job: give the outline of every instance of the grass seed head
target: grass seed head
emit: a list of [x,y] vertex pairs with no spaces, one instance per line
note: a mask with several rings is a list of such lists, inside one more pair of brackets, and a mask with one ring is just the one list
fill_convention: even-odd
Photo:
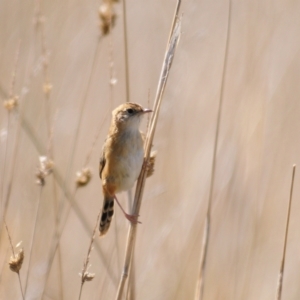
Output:
[[147,164],[147,178],[153,175],[155,170],[154,167],[155,167],[155,163],[157,151],[152,151],[150,154]]
[[39,166],[36,173],[36,179],[37,177],[36,183],[39,185],[45,185],[45,178],[50,174],[53,172],[54,164],[52,160],[51,160],[46,156],[40,156],[39,159]]
[[43,90],[45,94],[45,95],[49,96],[51,91],[52,91],[53,85],[51,83],[47,82],[43,85]]
[[19,273],[20,269],[21,269],[24,258],[24,251],[22,247],[15,256],[11,256],[9,262],[9,266],[11,270],[12,271],[18,273]]
[[88,184],[92,176],[92,174],[89,168],[84,168],[80,171],[76,172],[76,184],[78,187],[82,187]]
[[116,14],[115,14],[113,6],[111,2],[104,2],[100,5],[99,9],[100,27],[103,35],[107,35],[110,31],[110,30],[115,24]]
[[84,272],[83,276],[82,273],[78,274],[81,276],[82,280],[82,282],[88,281],[92,281],[94,279],[95,275],[95,273]]
[[18,101],[19,97],[15,95],[15,96],[12,97],[4,101],[3,104],[4,108],[8,110],[6,111],[11,111],[17,107],[18,105]]

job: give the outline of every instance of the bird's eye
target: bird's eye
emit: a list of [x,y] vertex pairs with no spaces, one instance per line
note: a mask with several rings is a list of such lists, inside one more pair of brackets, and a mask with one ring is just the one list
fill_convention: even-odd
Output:
[[127,113],[129,114],[133,114],[134,112],[134,110],[129,108],[128,110],[127,108]]

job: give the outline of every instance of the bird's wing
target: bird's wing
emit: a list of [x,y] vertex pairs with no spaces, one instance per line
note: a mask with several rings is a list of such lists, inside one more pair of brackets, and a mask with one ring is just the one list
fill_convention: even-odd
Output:
[[101,157],[100,158],[99,171],[99,175],[102,180],[102,172],[106,162],[105,155],[105,146],[104,144],[102,151]]

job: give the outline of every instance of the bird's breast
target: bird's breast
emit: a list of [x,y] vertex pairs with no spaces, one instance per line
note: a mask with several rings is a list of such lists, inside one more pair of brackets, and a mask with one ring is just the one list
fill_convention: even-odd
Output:
[[128,190],[132,188],[139,175],[141,171],[144,156],[143,141],[140,132],[133,132],[125,133],[119,136],[109,145],[106,160],[106,165],[105,176],[106,181],[114,184],[116,188],[116,193]]

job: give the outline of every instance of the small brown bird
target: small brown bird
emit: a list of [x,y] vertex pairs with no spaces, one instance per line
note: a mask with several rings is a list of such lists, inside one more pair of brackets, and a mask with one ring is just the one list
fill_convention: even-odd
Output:
[[141,118],[144,114],[153,111],[134,103],[126,103],[117,107],[112,113],[112,119],[108,135],[104,143],[102,155],[100,159],[100,166],[99,170],[101,179],[104,198],[102,212],[99,229],[100,235],[104,235],[108,231],[114,212],[114,200],[116,200],[126,218],[133,223],[137,223],[138,216],[127,214],[122,207],[115,195],[122,191],[127,191],[132,188],[140,173],[143,164],[144,156],[144,141],[143,136],[139,129]]

